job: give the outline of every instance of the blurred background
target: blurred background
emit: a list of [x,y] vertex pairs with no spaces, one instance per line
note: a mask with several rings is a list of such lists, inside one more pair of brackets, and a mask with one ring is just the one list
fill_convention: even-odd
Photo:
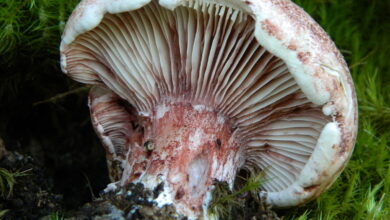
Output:
[[[42,165],[43,171],[52,184],[54,193],[62,195],[63,210],[74,209],[89,201],[103,189],[109,181],[106,169],[104,152],[91,126],[87,101],[88,88],[71,80],[61,73],[59,65],[59,44],[65,21],[79,0],[0,0],[0,136],[7,151],[16,151],[29,155]],[[328,192],[306,206],[295,209],[281,211],[279,215],[285,215],[287,219],[390,219],[390,71],[390,0],[296,0],[329,34],[343,54],[349,65],[356,87],[359,103],[359,133],[354,154],[345,171]]]

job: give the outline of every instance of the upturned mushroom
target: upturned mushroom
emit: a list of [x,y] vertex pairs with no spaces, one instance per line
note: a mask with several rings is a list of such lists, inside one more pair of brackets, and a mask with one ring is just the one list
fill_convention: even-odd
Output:
[[179,214],[192,218],[205,215],[215,180],[226,182],[232,187],[238,171],[265,172],[260,194],[270,204],[277,207],[287,207],[302,204],[313,199],[329,187],[344,168],[353,150],[357,127],[356,97],[348,68],[342,56],[323,29],[304,11],[289,0],[116,0],[83,0],[74,11],[66,25],[61,44],[61,67],[66,74],[79,82],[96,85],[90,92],[89,102],[93,124],[106,150],[111,179],[117,184],[140,183],[152,190],[162,183],[163,191],[155,201],[160,205],[172,204]]

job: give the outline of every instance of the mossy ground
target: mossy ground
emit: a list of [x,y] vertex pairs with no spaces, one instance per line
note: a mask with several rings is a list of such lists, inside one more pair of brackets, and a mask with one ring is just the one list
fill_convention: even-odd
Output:
[[[81,205],[91,197],[88,185],[96,192],[103,188],[108,179],[101,174],[104,169],[104,154],[90,126],[85,92],[80,92],[55,101],[34,105],[53,96],[79,88],[81,85],[70,80],[60,73],[58,49],[60,35],[67,17],[78,0],[22,0],[16,1],[0,0],[0,137],[15,150],[27,152],[42,161],[49,167],[54,178],[57,192],[64,194],[65,203],[69,207]],[[390,219],[390,43],[390,1],[384,0],[294,0],[319,22],[330,35],[347,60],[355,83],[359,104],[359,132],[354,153],[350,162],[340,177],[330,189],[316,200],[302,207],[279,211],[280,215],[284,215],[286,219]]]

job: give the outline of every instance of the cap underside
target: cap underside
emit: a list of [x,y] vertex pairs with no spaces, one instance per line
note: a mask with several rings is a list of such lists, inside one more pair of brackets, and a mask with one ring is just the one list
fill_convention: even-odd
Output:
[[[193,1],[169,11],[154,2],[134,11],[116,14],[106,14],[99,26],[77,37],[63,52],[66,59],[66,72],[75,79],[83,83],[104,85],[132,105],[139,114],[152,115],[157,105],[169,102],[179,102],[208,106],[233,121],[239,132],[239,137],[244,151],[245,163],[242,168],[252,171],[259,170],[265,171],[265,179],[261,187],[268,192],[277,192],[285,190],[296,182],[314,152],[324,128],[328,123],[332,123],[332,117],[323,115],[322,106],[314,104],[306,97],[283,61],[263,48],[254,35],[254,19],[239,10],[216,4]],[[112,125],[102,125],[108,127]]]

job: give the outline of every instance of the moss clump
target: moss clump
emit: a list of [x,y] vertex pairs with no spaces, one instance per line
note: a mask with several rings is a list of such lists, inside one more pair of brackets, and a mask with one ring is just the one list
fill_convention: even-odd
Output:
[[240,173],[244,175],[238,175],[235,185],[234,190],[230,190],[226,182],[220,182],[216,181],[214,184],[214,189],[212,195],[212,200],[210,203],[208,211],[210,216],[217,216],[221,219],[228,220],[245,220],[249,219],[254,220],[277,220],[279,219],[276,213],[270,209],[273,208],[264,204],[264,198],[260,198],[258,194],[263,178],[263,174],[261,171],[256,175],[251,175],[244,172]]

